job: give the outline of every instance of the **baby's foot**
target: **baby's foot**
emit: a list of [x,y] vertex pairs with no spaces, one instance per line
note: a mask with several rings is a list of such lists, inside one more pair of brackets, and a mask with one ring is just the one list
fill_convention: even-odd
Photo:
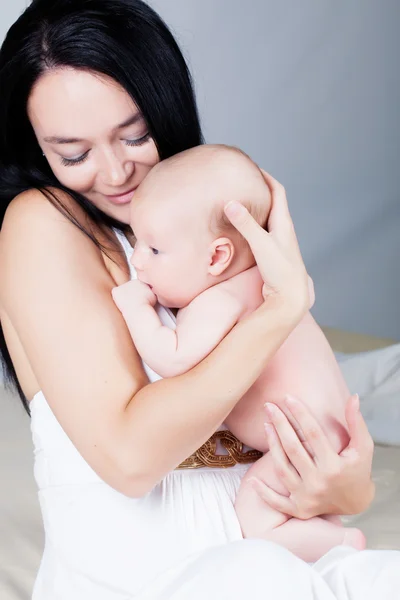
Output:
[[353,547],[359,550],[364,550],[366,547],[366,538],[362,531],[356,528],[345,528],[344,532],[343,544],[348,546]]

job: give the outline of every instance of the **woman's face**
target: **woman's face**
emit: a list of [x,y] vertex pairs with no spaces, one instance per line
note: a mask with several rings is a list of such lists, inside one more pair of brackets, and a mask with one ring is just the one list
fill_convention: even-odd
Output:
[[118,83],[104,76],[86,71],[65,68],[47,72],[38,81],[32,91],[28,104],[28,114],[39,143],[56,178],[65,186],[83,195],[102,211],[120,221],[128,224],[130,215],[129,207],[134,191],[159,159],[155,144],[148,131],[145,121],[129,95]]

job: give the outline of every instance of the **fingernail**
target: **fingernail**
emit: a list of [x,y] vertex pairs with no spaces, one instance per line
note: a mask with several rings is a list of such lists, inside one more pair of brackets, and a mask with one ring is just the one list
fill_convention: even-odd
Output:
[[268,444],[270,448],[273,445],[275,441],[274,434],[274,428],[271,424],[267,423],[264,423],[264,427],[267,438]]
[[257,488],[258,481],[255,477],[251,477],[246,480],[246,482],[253,488]]
[[276,413],[276,408],[273,404],[269,403],[267,403],[264,405],[268,414],[272,419]]
[[245,210],[242,204],[237,201],[230,201],[224,208],[225,214],[229,217],[236,217],[245,212]]
[[353,395],[354,399],[355,408],[358,412],[360,409],[360,399],[358,394],[357,393]]
[[297,403],[297,399],[289,394],[285,396],[285,400],[288,405],[295,405]]

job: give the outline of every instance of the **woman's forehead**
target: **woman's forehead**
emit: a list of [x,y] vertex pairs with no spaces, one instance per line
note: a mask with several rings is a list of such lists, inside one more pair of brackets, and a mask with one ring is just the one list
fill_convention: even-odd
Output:
[[99,132],[113,129],[137,115],[139,111],[129,94],[115,81],[97,73],[69,68],[48,71],[40,77],[33,89],[28,102],[28,114],[34,128],[40,128],[42,136],[74,136],[85,139],[91,137]]

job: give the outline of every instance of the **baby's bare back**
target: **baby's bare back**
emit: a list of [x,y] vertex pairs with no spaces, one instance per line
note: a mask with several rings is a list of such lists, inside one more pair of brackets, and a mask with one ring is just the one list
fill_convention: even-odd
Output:
[[[236,406],[226,420],[227,427],[245,444],[264,452],[268,449],[264,428],[266,417],[264,405],[267,401],[282,406],[286,394],[294,395],[306,403],[328,436],[337,451],[342,449],[348,444],[348,438],[345,417],[345,404],[350,395],[334,355],[324,334],[309,312],[287,339],[269,363],[264,372]],[[249,270],[230,280],[232,286],[230,292],[238,295],[245,307],[243,317],[262,303],[262,280],[256,268]]]

